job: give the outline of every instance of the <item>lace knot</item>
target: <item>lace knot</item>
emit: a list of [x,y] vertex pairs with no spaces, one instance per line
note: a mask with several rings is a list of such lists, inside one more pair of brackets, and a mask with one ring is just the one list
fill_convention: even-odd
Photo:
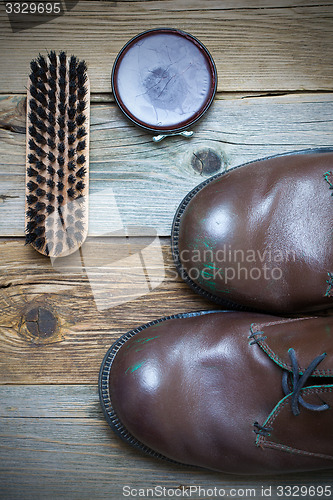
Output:
[[288,352],[292,366],[292,391],[289,387],[288,379],[289,377],[289,371],[285,369],[282,379],[282,384],[283,390],[286,396],[291,395],[291,408],[294,415],[296,416],[300,414],[299,404],[300,405],[309,410],[316,411],[323,411],[329,409],[329,405],[325,403],[318,405],[309,404],[302,398],[301,393],[302,388],[304,387],[309,377],[312,375],[316,368],[323,360],[326,356],[326,352],[318,356],[313,360],[305,371],[300,375],[299,367],[296,356],[295,350],[291,348]]
[[257,421],[252,425],[254,425],[254,429],[253,431],[257,434],[264,436],[269,436],[271,431],[274,430],[270,427],[261,426]]

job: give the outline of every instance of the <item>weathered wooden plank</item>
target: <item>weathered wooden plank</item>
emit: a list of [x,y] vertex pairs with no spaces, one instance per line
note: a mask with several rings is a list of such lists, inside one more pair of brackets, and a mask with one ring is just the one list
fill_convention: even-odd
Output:
[[333,31],[333,7],[331,2],[291,1],[249,1],[231,2],[187,0],[153,1],[111,1],[107,2],[91,1],[81,1],[77,4],[66,1],[66,11],[64,15],[51,19],[47,24],[38,24],[26,30],[13,33],[3,5],[0,12],[0,23],[2,32],[0,58],[0,88],[3,93],[23,93],[30,62],[40,50],[49,49],[59,50],[66,49],[88,63],[93,92],[110,92],[110,72],[117,53],[130,38],[142,31],[160,26],[172,26],[192,33],[205,44],[215,59],[219,77],[219,90],[237,91],[244,90],[306,90],[332,89]]
[[[153,238],[130,238],[118,238],[88,239],[82,247],[82,251],[66,258],[55,260],[52,267],[51,261],[24,245],[23,239],[19,240],[0,241],[0,344],[1,374],[0,383],[29,383],[34,384],[51,383],[96,383],[100,364],[107,349],[118,337],[130,329],[157,318],[180,312],[215,308],[212,304],[202,299],[180,281],[173,264],[168,240],[161,241]],[[39,312],[38,330],[36,323]]]
[[97,382],[93,385],[56,385],[52,384],[36,385],[22,385],[0,386],[0,418],[37,418],[41,419],[46,418],[52,419],[73,418],[82,420],[87,419],[95,420],[101,418],[101,410],[98,398]]
[[[122,498],[123,487],[127,485],[136,489],[160,486],[170,490],[169,496],[175,496],[175,490],[192,486],[200,486],[205,489],[224,488],[229,495],[232,488],[243,490],[247,488],[256,489],[251,498],[261,498],[262,485],[266,488],[272,486],[271,498],[277,498],[275,494],[277,485],[331,485],[332,471],[280,476],[257,477],[231,476],[189,467],[179,466],[147,457],[120,440],[109,428],[104,419],[99,404],[96,384],[93,386],[59,386],[55,385],[35,386],[0,387],[0,399],[5,403],[1,411],[1,419],[0,456],[2,464],[0,472],[1,494],[6,500],[21,498],[36,500],[40,498],[101,499],[105,498],[117,499]],[[209,494],[207,495],[192,492],[192,498],[209,498]],[[240,491],[238,498],[250,498],[250,493],[246,495]],[[150,499],[158,496],[150,494]]]
[[[333,145],[333,129],[332,125],[333,97],[329,94],[308,94],[221,100],[216,100],[209,112],[195,128],[194,137],[188,140],[177,137],[169,138],[158,144],[153,143],[150,135],[129,124],[115,105],[111,103],[96,104],[92,105],[90,157],[90,194],[89,235],[99,235],[117,231],[123,226],[137,226],[136,235],[142,235],[143,225],[150,234],[169,235],[173,216],[178,205],[185,194],[205,178],[228,167],[270,155],[309,147]],[[25,144],[24,98],[17,96],[6,96],[0,100],[0,235],[5,236],[22,236],[24,232]]]

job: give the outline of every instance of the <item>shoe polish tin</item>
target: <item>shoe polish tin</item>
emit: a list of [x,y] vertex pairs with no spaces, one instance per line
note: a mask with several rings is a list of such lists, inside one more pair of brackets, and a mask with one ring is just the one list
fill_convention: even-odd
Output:
[[112,89],[116,102],[127,118],[140,127],[157,135],[153,139],[157,142],[169,135],[182,135],[189,138],[193,133],[189,128],[201,118],[210,106],[215,96],[217,85],[217,74],[215,64],[210,54],[201,42],[191,35],[180,30],[169,28],[160,28],[146,31],[134,37],[122,48],[114,62],[111,79]]

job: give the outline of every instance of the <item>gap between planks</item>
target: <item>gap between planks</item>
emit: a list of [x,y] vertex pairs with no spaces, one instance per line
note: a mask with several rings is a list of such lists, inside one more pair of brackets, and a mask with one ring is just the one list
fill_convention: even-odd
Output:
[[293,90],[332,90],[332,66],[327,62],[332,59],[333,5],[327,2],[299,2],[295,1],[271,2],[267,9],[267,2],[261,1],[249,7],[249,2],[239,2],[234,6],[229,2],[221,7],[221,2],[215,1],[208,2],[168,0],[164,1],[114,2],[80,1],[76,3],[66,2],[68,9],[63,16],[52,19],[46,24],[40,24],[29,29],[12,33],[7,17],[3,10],[0,14],[4,35],[1,41],[0,63],[2,70],[0,77],[0,87],[6,92],[23,92],[30,61],[38,55],[37,51],[46,48],[58,51],[64,49],[87,61],[92,85],[92,92],[110,91],[110,76],[113,63],[118,52],[129,39],[144,30],[169,25],[190,32],[205,44],[216,62],[219,78],[218,89],[222,91]]

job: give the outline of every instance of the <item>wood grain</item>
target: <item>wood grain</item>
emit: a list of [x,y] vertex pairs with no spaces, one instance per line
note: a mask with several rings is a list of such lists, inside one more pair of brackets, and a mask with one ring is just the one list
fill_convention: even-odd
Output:
[[[215,308],[180,282],[171,259],[169,235],[173,215],[183,196],[197,184],[214,173],[243,162],[287,151],[319,146],[333,146],[332,112],[333,108],[333,5],[331,1],[299,0],[153,0],[102,1],[81,0],[77,3],[66,0],[64,15],[21,31],[12,32],[2,1],[0,7],[0,360],[0,412],[1,442],[0,497],[7,500],[28,499],[119,499],[126,484],[136,489],[163,485],[174,492],[179,488],[192,486],[230,488],[256,488],[256,497],[261,497],[261,488],[279,485],[332,485],[332,471],[269,477],[238,477],[173,465],[148,458],[119,440],[111,431],[102,416],[97,393],[97,380],[100,363],[107,349],[121,334],[152,319],[179,312]],[[30,61],[42,51],[63,49],[87,61],[92,90],[90,158],[90,235],[79,253],[53,261],[24,246],[25,136],[25,87]],[[198,37],[211,52],[218,69],[218,93],[210,111],[196,127],[194,137],[188,141],[175,137],[158,144],[153,143],[150,135],[129,124],[114,103],[110,83],[111,69],[117,53],[130,38],[142,31],[159,26],[169,26],[182,29]],[[14,28],[21,27],[16,19]]]
[[[153,488],[158,485],[173,490],[184,487],[197,486],[204,488],[224,488],[228,494],[232,488],[256,488],[256,496],[251,498],[261,498],[261,486],[274,488],[278,485],[331,485],[332,471],[279,476],[251,477],[225,475],[191,467],[187,467],[153,459],[132,448],[113,434],[104,419],[99,404],[96,386],[76,385],[60,386],[54,385],[34,386],[0,387],[0,399],[5,402],[0,411],[1,438],[0,457],[3,464],[0,472],[1,494],[6,500],[21,498],[37,500],[47,497],[52,492],[52,498],[88,499],[101,499],[108,498],[117,500],[122,497],[123,486],[127,485],[134,489]],[[209,498],[205,495],[196,493],[192,498]],[[246,497],[242,494],[238,498]]]
[[[81,1],[77,3],[67,2],[64,15],[53,18],[45,24],[30,22],[30,28],[13,33],[2,2],[0,9],[0,22],[2,34],[0,41],[0,88],[3,93],[23,93],[30,61],[35,58],[39,51],[64,49],[87,61],[93,92],[110,92],[110,76],[113,63],[118,52],[128,40],[144,30],[162,26],[168,26],[185,30],[197,37],[205,44],[216,62],[219,78],[218,91],[267,90],[333,90],[333,6],[331,2],[299,1],[295,0],[253,1],[244,0],[235,2],[214,0],[202,2],[190,0],[124,1]],[[22,25],[14,18],[14,25],[18,28]]]
[[[156,318],[180,312],[214,308],[214,306],[190,290],[178,277],[172,259],[168,239],[160,240],[152,238],[89,238],[82,247],[82,252],[53,262],[25,245],[23,240],[0,240],[0,247],[0,349],[2,362],[0,383],[10,384],[25,383],[36,384],[51,383],[96,383],[100,364],[107,349],[120,335],[133,328]],[[41,309],[49,313],[55,325],[50,332],[47,323],[40,332],[35,330],[31,311]]]
[[0,384],[96,384],[100,365],[107,350],[113,342],[126,332],[149,321],[176,313],[218,309],[216,305],[207,301],[192,291],[179,278],[172,260],[169,239],[148,237],[105,238],[88,238],[80,251],[68,257],[52,260],[41,255],[28,246],[24,246],[24,240],[0,239],[0,356],[1,366]]
[[[196,127],[194,137],[188,140],[175,137],[166,139],[159,144],[153,143],[150,135],[128,123],[114,103],[93,104],[91,109],[90,172],[90,200],[89,235],[115,234],[124,227],[132,226],[131,233],[140,236],[147,233],[168,236],[175,211],[183,197],[198,183],[217,172],[244,162],[279,153],[312,147],[333,145],[333,99],[331,94],[324,93],[216,100],[208,113]],[[1,96],[0,104],[0,234],[4,236],[24,236],[25,145],[24,97],[16,96]]]

